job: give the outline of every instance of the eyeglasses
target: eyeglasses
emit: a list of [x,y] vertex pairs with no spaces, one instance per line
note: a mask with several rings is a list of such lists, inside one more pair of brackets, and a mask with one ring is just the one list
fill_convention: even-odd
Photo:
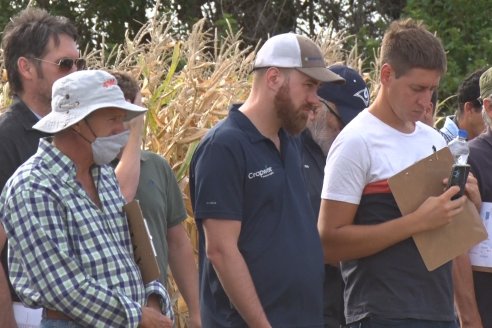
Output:
[[71,70],[74,65],[76,66],[77,70],[82,70],[86,69],[86,60],[83,58],[78,58],[74,59],[70,58],[63,58],[58,61],[59,62],[54,62],[46,60],[39,58],[33,58],[36,60],[53,64],[58,66],[60,71],[65,72],[67,72]]
[[341,123],[342,127],[346,126],[345,125],[341,117],[328,103],[329,102],[324,101],[323,99],[319,99],[321,103],[325,105],[329,112],[337,118],[340,123]]

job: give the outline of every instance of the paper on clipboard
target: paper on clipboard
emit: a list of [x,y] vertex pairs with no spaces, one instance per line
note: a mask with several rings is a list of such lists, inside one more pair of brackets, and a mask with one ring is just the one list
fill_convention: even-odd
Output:
[[[431,271],[460,255],[465,253],[473,246],[487,237],[487,233],[478,212],[472,202],[467,200],[463,211],[457,215],[450,223],[442,227],[432,230],[419,233],[413,236],[414,241],[428,270]],[[441,195],[443,191],[443,179],[448,177],[453,163],[453,158],[448,148],[446,147],[423,159],[388,179],[388,183],[402,214],[406,215],[416,210],[428,197]]]
[[148,228],[142,214],[140,206],[137,200],[134,200],[123,206],[123,208],[127,216],[133,248],[135,261],[139,268],[142,276],[143,281],[145,284],[159,279],[160,272],[156,258],[154,248]]
[[[489,235],[489,238],[476,245],[470,250],[469,255],[470,261],[472,266],[474,270],[486,272],[492,272],[492,241]],[[482,202],[481,211],[480,215],[485,226],[488,231],[492,231],[492,202]]]

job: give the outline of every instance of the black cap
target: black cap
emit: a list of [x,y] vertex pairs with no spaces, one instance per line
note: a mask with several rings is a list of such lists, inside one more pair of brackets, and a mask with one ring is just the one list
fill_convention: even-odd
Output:
[[332,84],[334,83],[323,83],[318,90],[318,96],[335,104],[339,114],[344,124],[347,124],[364,109],[369,106],[369,92],[366,84],[358,72],[353,69],[346,66],[337,64],[328,68],[332,71],[345,79],[346,83],[342,85]]

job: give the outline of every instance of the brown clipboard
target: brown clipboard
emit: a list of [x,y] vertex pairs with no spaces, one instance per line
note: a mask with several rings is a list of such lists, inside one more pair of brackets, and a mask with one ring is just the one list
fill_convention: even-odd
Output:
[[144,284],[146,284],[152,281],[159,280],[160,272],[150,234],[144,218],[143,217],[138,200],[133,200],[122,207],[126,213],[130,231],[135,261],[140,270]]
[[[436,229],[415,234],[413,238],[416,245],[428,270],[431,271],[460,255],[466,253],[474,245],[487,238],[487,233],[480,216],[472,202],[467,200],[464,210],[460,213],[448,224]],[[388,183],[403,216],[414,211],[430,196],[439,196],[443,191],[443,179],[449,176],[453,162],[453,158],[449,148],[445,147],[393,176],[388,179]]]

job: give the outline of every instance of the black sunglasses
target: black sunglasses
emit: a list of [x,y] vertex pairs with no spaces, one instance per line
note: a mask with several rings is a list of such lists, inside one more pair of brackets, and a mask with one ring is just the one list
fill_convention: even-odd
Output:
[[345,125],[341,117],[328,103],[329,102],[324,101],[323,99],[319,99],[321,103],[323,103],[327,108],[330,113],[335,116],[342,125],[343,128]]
[[43,59],[37,58],[33,58],[36,60],[53,64],[58,66],[60,70],[60,71],[67,72],[71,70],[74,64],[76,66],[77,70],[82,70],[86,69],[86,60],[83,58],[78,58],[74,59],[70,58],[63,58],[61,59],[57,62],[48,61]]

